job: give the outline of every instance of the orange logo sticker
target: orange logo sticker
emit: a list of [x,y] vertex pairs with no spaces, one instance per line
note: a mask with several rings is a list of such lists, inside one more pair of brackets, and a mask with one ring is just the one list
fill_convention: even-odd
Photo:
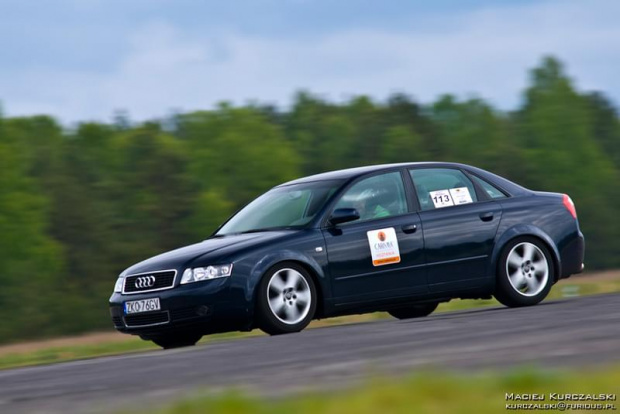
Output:
[[373,266],[379,266],[398,263],[400,262],[400,255],[397,236],[394,228],[385,228],[366,232],[369,244]]

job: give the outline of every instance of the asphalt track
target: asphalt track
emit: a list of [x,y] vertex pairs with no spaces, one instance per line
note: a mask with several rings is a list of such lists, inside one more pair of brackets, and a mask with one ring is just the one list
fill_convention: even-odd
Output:
[[0,371],[0,413],[104,412],[135,407],[145,409],[196,391],[216,392],[231,386],[269,396],[309,389],[331,389],[356,383],[370,374],[401,374],[431,367],[455,370],[500,369],[520,365],[560,368],[620,363],[620,293],[544,302],[534,307],[514,309],[492,308],[432,315],[426,318],[406,321],[389,320],[312,329],[300,333],[275,337],[254,337],[219,341],[181,350],[161,351],[64,363],[46,366]]

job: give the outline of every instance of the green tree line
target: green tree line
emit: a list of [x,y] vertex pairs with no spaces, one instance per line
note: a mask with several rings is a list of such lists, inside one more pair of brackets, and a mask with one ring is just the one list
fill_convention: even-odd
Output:
[[129,265],[163,251],[203,240],[229,215],[260,193],[281,182],[318,172],[377,163],[432,160],[464,162],[493,171],[532,189],[567,193],[574,199],[587,243],[586,265],[593,270],[620,266],[617,241],[620,237],[620,198],[617,190],[620,176],[620,121],[615,106],[601,93],[579,93],[557,59],[547,58],[530,73],[530,82],[516,111],[499,111],[480,98],[461,100],[447,94],[431,104],[421,104],[406,95],[395,94],[382,103],[361,95],[343,103],[334,103],[306,92],[299,92],[288,110],[257,104],[235,107],[223,103],[217,109],[175,115],[164,120],[133,124],[121,115],[112,123],[85,122],[66,129],[49,116],[10,118],[0,116],[0,321],[0,342],[110,328],[107,301],[117,275]]

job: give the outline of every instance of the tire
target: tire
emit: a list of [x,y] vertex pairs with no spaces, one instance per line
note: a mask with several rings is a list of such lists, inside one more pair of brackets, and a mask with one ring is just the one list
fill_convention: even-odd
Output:
[[509,242],[503,249],[498,264],[495,297],[499,302],[509,307],[531,306],[539,303],[547,296],[554,282],[555,269],[553,259],[547,247],[538,239],[531,237],[520,237]]
[[183,347],[193,346],[202,338],[202,334],[199,334],[191,332],[183,332],[179,333],[171,333],[148,338],[157,345],[165,349],[171,349]]
[[304,329],[313,318],[316,310],[318,298],[316,288],[311,276],[302,266],[291,262],[283,262],[270,269],[264,276],[258,286],[256,308],[258,327],[267,334],[274,335],[298,332]]
[[413,305],[407,307],[394,309],[387,311],[390,315],[398,319],[408,319],[424,317],[429,315],[438,307],[438,303],[425,303],[421,304]]

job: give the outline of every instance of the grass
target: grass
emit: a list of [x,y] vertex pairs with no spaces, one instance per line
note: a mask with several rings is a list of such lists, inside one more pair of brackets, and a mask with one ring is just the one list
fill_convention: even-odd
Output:
[[[5,369],[62,362],[87,359],[91,358],[141,352],[151,350],[159,350],[160,348],[149,341],[145,341],[137,337],[111,333],[115,338],[114,340],[91,344],[92,343],[58,346],[42,347],[41,349],[31,350],[22,352],[18,351],[4,353],[0,353],[0,369]],[[255,335],[259,335],[259,331],[254,331],[249,333],[235,332],[207,336],[200,342],[208,342],[226,338]],[[81,339],[78,336],[77,341]]]
[[[158,347],[149,342],[145,342],[136,337],[117,334],[113,332],[101,334],[88,335],[60,340],[53,340],[4,346],[0,347],[0,369],[4,369],[52,363],[158,349]],[[565,297],[620,292],[620,272],[607,272],[590,276],[573,278],[562,281],[555,286],[549,295],[549,299],[555,299]],[[351,323],[364,322],[391,317],[386,313],[377,313],[333,318],[317,321],[313,321],[310,327],[330,326]],[[491,300],[455,300],[440,305],[437,312],[443,312],[485,307],[498,305],[498,301]],[[228,338],[254,336],[262,334],[256,330],[249,333],[236,332],[208,336],[204,338],[202,342],[206,342]]]
[[[525,403],[529,401],[507,401],[506,394],[545,394],[545,401],[535,401],[541,403],[558,403],[550,400],[550,393],[618,394],[620,379],[620,366],[598,371],[544,371],[531,368],[523,368],[502,373],[461,374],[438,372],[424,372],[402,379],[374,378],[357,387],[336,392],[322,393],[317,392],[293,395],[289,397],[274,399],[254,397],[235,391],[209,395],[208,392],[179,400],[155,412],[162,414],[220,413],[225,414],[271,414],[286,413],[307,414],[322,413],[326,414],[417,413],[488,413],[507,412],[506,403]],[[590,403],[612,404],[616,409],[620,408],[618,401],[586,401]]]
[[88,344],[71,346],[53,347],[26,352],[19,352],[9,353],[0,356],[0,369],[12,368],[53,363],[104,356],[136,352],[157,348],[156,346],[148,342],[135,338],[136,340],[112,342],[97,344]]

